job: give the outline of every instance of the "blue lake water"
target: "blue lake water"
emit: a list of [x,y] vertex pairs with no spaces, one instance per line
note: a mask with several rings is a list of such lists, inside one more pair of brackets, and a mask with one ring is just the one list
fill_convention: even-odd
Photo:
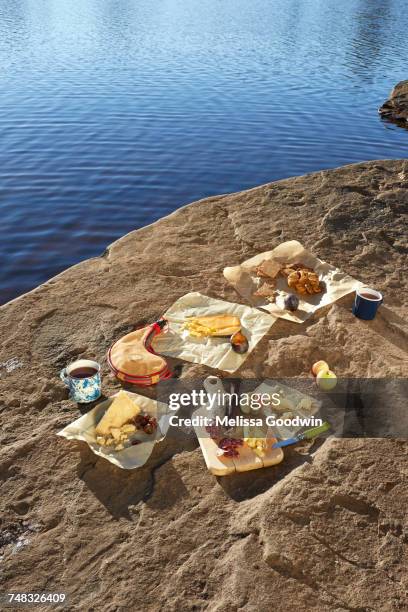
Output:
[[100,254],[109,243],[131,230],[147,224],[188,202],[210,195],[239,190],[277,179],[367,159],[407,157],[408,131],[381,122],[376,111],[396,82],[408,77],[408,13],[405,0],[156,0],[0,0],[0,304],[21,294],[82,259]]

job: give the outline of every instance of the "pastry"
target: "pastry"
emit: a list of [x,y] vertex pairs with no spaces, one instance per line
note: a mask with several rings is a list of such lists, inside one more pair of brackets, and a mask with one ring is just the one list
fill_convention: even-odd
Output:
[[321,293],[322,289],[317,273],[312,270],[312,269],[305,266],[301,267],[298,263],[293,266],[284,268],[281,272],[287,276],[287,282],[289,287],[293,289],[298,293],[302,295],[311,295]]
[[295,271],[302,270],[312,272],[314,272],[313,268],[311,268],[301,263],[296,263],[290,264],[288,263],[283,266],[280,271],[282,275],[287,277],[291,273]]

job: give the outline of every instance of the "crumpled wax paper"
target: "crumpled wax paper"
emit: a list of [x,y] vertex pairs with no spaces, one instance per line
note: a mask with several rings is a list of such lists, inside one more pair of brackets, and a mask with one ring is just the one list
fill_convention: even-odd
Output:
[[[236,266],[225,268],[223,272],[225,277],[235,289],[253,305],[266,311],[276,317],[299,323],[303,322],[319,309],[332,303],[344,296],[355,291],[355,289],[365,285],[333,266],[321,260],[303,247],[298,241],[293,240],[282,243],[274,249],[257,255]],[[277,289],[281,292],[275,304],[262,297],[254,297],[253,293],[257,290],[255,268],[265,260],[272,260],[282,264],[301,263],[314,269],[318,276],[320,281],[325,284],[326,289],[322,293],[309,296],[300,295],[288,287],[286,279],[282,276],[277,276]],[[291,312],[283,308],[283,298],[290,293],[295,293],[299,299],[299,307],[297,311]]]
[[104,458],[122,469],[133,469],[143,466],[151,455],[155,444],[164,438],[168,428],[168,420],[165,415],[168,408],[154,400],[138,394],[125,391],[138,404],[141,409],[158,420],[158,427],[155,434],[148,435],[143,432],[137,432],[133,438],[141,440],[140,444],[119,451],[109,450],[97,443],[95,429],[97,425],[113,400],[113,396],[96,405],[93,409],[68,425],[56,435],[70,439],[85,441],[95,454]]
[[[254,308],[209,297],[193,291],[181,297],[168,309],[164,316],[169,321],[169,329],[167,333],[157,336],[153,341],[153,347],[156,352],[165,355],[204,365],[231,373],[236,371],[244,362],[250,353],[276,320],[275,317]],[[221,314],[225,313],[238,316],[241,320],[243,334],[248,338],[249,348],[245,354],[239,354],[233,351],[228,338],[195,338],[189,335],[187,331],[181,329],[189,316],[203,316]]]

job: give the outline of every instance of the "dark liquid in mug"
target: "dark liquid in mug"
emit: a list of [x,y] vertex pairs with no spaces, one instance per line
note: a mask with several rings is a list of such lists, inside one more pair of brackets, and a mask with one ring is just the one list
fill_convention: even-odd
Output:
[[378,297],[372,294],[362,292],[361,291],[360,296],[366,299],[368,299],[374,301],[378,300]]
[[79,379],[83,379],[88,378],[94,376],[97,372],[98,371],[94,368],[90,367],[79,367],[71,371],[69,375],[73,378]]

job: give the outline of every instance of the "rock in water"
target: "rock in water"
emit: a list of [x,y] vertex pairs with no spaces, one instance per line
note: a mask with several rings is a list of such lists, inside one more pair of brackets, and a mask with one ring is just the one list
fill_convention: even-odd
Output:
[[404,126],[408,127],[408,80],[405,80],[398,83],[391,92],[390,97],[379,109],[378,111],[382,118],[392,121]]

